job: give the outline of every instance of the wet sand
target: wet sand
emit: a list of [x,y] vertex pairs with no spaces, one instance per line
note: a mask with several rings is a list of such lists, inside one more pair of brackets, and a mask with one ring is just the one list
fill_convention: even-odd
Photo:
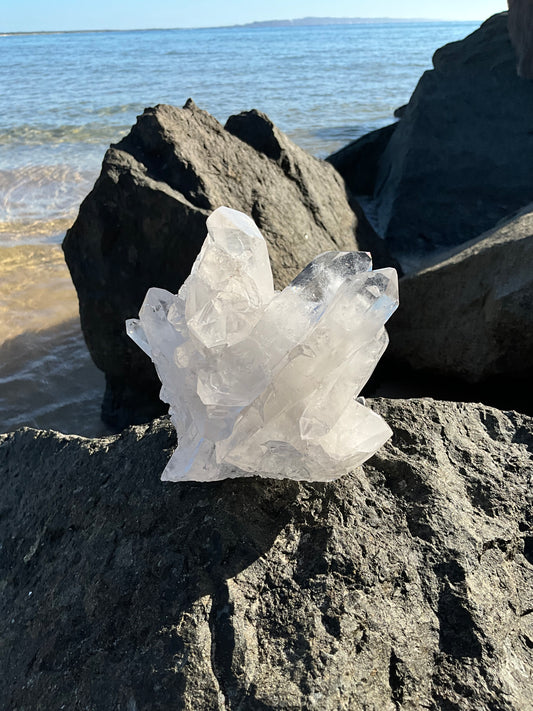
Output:
[[79,322],[77,297],[59,245],[22,245],[0,248],[0,431],[8,431],[24,426],[55,429],[65,433],[75,433],[87,436],[98,436],[108,431],[100,419],[100,404],[104,388],[104,376],[92,363],[83,338]]

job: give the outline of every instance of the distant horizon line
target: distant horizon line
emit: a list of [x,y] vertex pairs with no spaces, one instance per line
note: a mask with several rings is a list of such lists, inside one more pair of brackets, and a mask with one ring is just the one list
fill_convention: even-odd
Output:
[[343,26],[353,24],[406,23],[415,22],[462,23],[483,22],[478,19],[471,20],[428,18],[366,17],[319,17],[309,16],[304,18],[263,20],[239,24],[206,26],[174,27],[122,28],[81,29],[31,30],[8,31],[0,30],[0,36],[25,35],[91,33],[122,32],[140,32],[194,30],[200,30],[254,28],[283,28],[299,26],[316,26],[339,25]]

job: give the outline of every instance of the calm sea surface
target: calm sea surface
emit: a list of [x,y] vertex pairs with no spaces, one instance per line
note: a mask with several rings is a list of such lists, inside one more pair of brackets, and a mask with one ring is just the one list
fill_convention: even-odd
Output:
[[105,431],[97,418],[104,377],[91,365],[79,330],[76,298],[58,245],[75,218],[79,204],[95,182],[105,149],[124,135],[144,108],[161,102],[182,106],[189,97],[224,123],[228,116],[254,107],[266,112],[296,143],[322,158],[356,137],[391,122],[394,109],[407,102],[422,72],[431,67],[432,53],[441,45],[462,38],[477,28],[477,23],[395,23],[283,28],[245,28],[66,33],[0,36],[0,238],[0,432],[27,424],[92,435]]

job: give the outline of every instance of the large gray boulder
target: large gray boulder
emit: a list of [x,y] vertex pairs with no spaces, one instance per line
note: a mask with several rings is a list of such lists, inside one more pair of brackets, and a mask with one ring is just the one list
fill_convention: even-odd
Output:
[[[325,159],[333,165],[345,181],[349,203],[357,217],[359,228],[365,236],[375,234],[367,215],[369,204],[368,197],[374,192],[378,169],[379,161],[394,132],[397,123],[373,131],[352,142],[335,153]],[[385,240],[373,237],[369,240],[360,239],[361,248],[372,252],[374,266],[393,266],[401,276],[403,272],[402,265],[391,253]]]
[[[327,162],[317,160],[290,142],[264,115],[254,111],[229,120],[226,129],[190,100],[183,109],[162,105],[146,110],[126,137],[106,153],[100,175],[92,191],[82,204],[77,220],[64,239],[63,249],[79,298],[82,329],[93,360],[106,376],[107,387],[103,408],[104,420],[119,428],[129,423],[147,421],[164,410],[158,397],[159,383],[149,359],[125,335],[124,320],[136,316],[148,287],[157,286],[176,292],[186,277],[206,235],[205,220],[212,210],[224,204],[252,215],[268,242],[276,285],[285,286],[307,263],[324,250],[355,250],[357,219],[347,201],[343,180]],[[373,232],[368,225],[357,233],[365,250],[371,247]]]
[[348,189],[355,195],[372,195],[375,189],[379,163],[382,155],[388,145],[398,123],[393,123],[364,135],[340,149],[326,158],[344,178]]
[[254,478],[207,484],[168,484],[158,480],[176,440],[167,420],[131,428],[115,438],[93,440],[30,429],[0,436],[0,591],[0,709],[89,709],[93,711],[262,710],[387,711],[402,710],[529,711],[533,708],[533,419],[481,406],[422,400],[373,402],[394,429],[394,437],[367,465],[335,483],[314,485]]
[[496,376],[502,376],[533,381],[533,204],[448,258],[415,274],[404,277],[400,282],[400,307],[388,324],[390,339],[388,356],[407,364],[416,370],[424,370],[441,375],[453,375],[475,383]]
[[517,55],[517,71],[520,76],[526,79],[533,79],[533,3],[529,0],[508,0],[509,12],[508,26],[511,39]]
[[533,201],[533,133],[531,119],[533,112],[533,84],[517,77],[515,55],[507,29],[507,12],[489,19],[475,32],[463,40],[446,45],[434,54],[434,69],[424,73],[379,161],[374,195],[379,233],[385,237],[392,252],[399,260],[466,242],[492,227],[501,219]]

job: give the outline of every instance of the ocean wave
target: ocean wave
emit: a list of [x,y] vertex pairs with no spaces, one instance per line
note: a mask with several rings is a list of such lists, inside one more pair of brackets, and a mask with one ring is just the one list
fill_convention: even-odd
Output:
[[138,103],[129,103],[127,104],[119,104],[100,108],[94,111],[95,114],[99,116],[107,116],[105,117],[127,113],[131,115],[133,113],[138,114],[142,113],[144,107],[139,105]]
[[[131,126],[131,118],[122,124],[118,125],[101,122],[90,122],[82,125],[72,124],[66,124],[54,126],[44,125],[21,124],[0,131],[0,145],[6,146],[11,145],[30,145],[35,146],[64,144],[62,143],[95,145],[116,142],[128,132]],[[108,116],[118,113],[128,113],[115,110],[110,106],[111,112],[106,114],[102,112],[101,116]]]
[[[9,200],[20,200],[19,189],[25,194],[29,190],[41,192],[52,187],[56,190],[70,190],[72,185],[80,185],[85,186],[96,177],[93,170],[83,170],[71,165],[24,165],[10,170],[0,169],[0,208]],[[49,200],[51,196],[47,194],[44,199]]]
[[30,241],[56,241],[74,221],[80,204],[93,185],[97,172],[85,170],[81,171],[67,165],[56,165],[46,166],[38,165],[21,167],[11,170],[0,170],[0,244],[7,245],[12,243]]
[[0,248],[5,247],[11,247],[17,244],[26,245],[48,243],[52,244],[61,242],[66,232],[72,225],[75,219],[75,210],[73,209],[70,215],[53,219],[23,219],[0,222]]

